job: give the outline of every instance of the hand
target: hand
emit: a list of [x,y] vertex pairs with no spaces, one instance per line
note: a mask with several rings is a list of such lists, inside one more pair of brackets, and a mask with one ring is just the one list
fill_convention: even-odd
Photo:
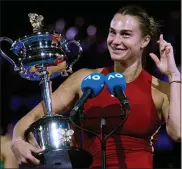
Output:
[[[54,63],[50,64],[47,65],[48,76],[50,77],[53,73],[60,72],[61,72],[66,69],[67,65],[67,62],[66,61],[62,61],[59,63],[60,60],[58,58]],[[39,66],[35,65],[37,66],[33,66],[30,68],[30,72],[34,72],[35,74],[40,75],[39,71],[38,71],[40,68],[40,66]]]
[[42,149],[38,148],[35,147],[27,142],[26,142],[23,140],[19,140],[15,142],[14,143],[11,148],[17,160],[18,164],[24,164],[28,163],[29,164],[33,164],[37,165],[40,164],[40,161],[33,156],[32,153],[39,153],[43,151]]
[[157,67],[161,73],[167,75],[168,77],[173,75],[174,73],[174,75],[179,74],[179,71],[178,70],[175,62],[173,48],[171,44],[166,42],[163,38],[163,36],[161,33],[159,40],[160,41],[156,41],[159,43],[160,55],[160,59],[153,53],[151,53],[149,54],[155,63]]

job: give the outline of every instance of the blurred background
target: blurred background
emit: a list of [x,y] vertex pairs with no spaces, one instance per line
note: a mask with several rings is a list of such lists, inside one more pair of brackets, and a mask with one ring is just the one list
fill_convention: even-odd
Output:
[[[162,26],[159,33],[164,33],[164,39],[172,44],[174,48],[176,64],[181,72],[181,0],[175,0],[171,1],[167,0],[165,1],[121,1],[87,1],[72,1],[22,1],[1,1],[1,36],[5,36],[15,40],[27,34],[32,34],[32,28],[28,16],[29,13],[36,13],[44,16],[44,22],[48,30],[54,30],[65,35],[66,39],[75,39],[80,41],[84,51],[81,58],[74,67],[74,71],[84,67],[87,68],[93,68],[111,65],[113,63],[110,59],[106,44],[106,40],[108,32],[109,25],[114,13],[121,7],[132,4],[139,5],[147,10],[149,14],[155,18]],[[9,124],[13,124],[39,103],[42,99],[38,82],[26,80],[20,77],[18,73],[13,71],[12,65],[7,61],[0,57],[1,73],[0,75],[1,79],[1,134],[6,133]],[[175,143],[166,135],[165,126],[162,126],[158,140],[155,146],[154,163],[154,168],[180,168],[181,164],[181,143]],[[145,68],[151,74],[164,81],[169,81],[166,77],[160,74],[147,53]],[[53,80],[53,91],[66,79],[64,78],[58,77]],[[16,57],[9,50],[10,47],[8,43],[4,42],[1,46],[9,56]],[[158,54],[158,47],[155,40],[152,44],[150,51]]]

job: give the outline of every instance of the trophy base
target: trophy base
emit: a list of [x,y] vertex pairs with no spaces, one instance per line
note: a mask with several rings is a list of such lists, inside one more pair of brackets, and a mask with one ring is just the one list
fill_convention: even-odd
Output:
[[51,150],[38,155],[37,155],[36,159],[37,157],[40,161],[40,165],[21,164],[19,167],[21,169],[35,168],[38,169],[48,168],[61,169],[70,169],[83,168],[87,168],[91,165],[92,161],[92,155],[88,152],[82,149],[74,148],[66,150]]

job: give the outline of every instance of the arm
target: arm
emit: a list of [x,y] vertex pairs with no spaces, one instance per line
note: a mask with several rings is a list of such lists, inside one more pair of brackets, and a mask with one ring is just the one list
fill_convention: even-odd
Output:
[[[166,131],[171,138],[175,141],[180,141],[181,137],[180,130],[181,132],[180,125],[180,103],[181,105],[180,98],[180,89],[181,83],[178,83],[174,82],[169,84],[165,87],[166,89],[166,95],[164,95],[164,98],[162,108],[162,112],[166,122]],[[176,81],[180,81],[180,73],[176,73],[168,77],[169,78],[169,82]]]
[[[42,150],[37,148],[30,144],[24,141],[24,133],[25,131],[29,126],[31,124],[42,117],[45,113],[43,105],[43,102],[39,104],[32,110],[21,119],[18,122],[15,126],[13,134],[12,148],[13,152],[17,158],[18,164],[25,163],[30,163],[39,164],[40,162],[39,160],[35,158],[32,154],[32,152],[37,153],[41,152]],[[69,111],[72,107],[76,100],[81,95],[80,91],[80,84],[83,78],[89,73],[88,69],[81,69],[70,76],[65,80],[51,96],[52,102],[52,109],[53,113],[57,113],[62,114],[66,111]]]
[[[73,74],[62,83],[55,91],[51,96],[52,105],[52,109],[53,113],[57,113],[62,114],[66,111],[70,110],[75,100],[78,96],[78,92],[80,81],[78,81],[79,79],[77,76],[79,75],[81,71],[79,71]],[[43,101],[40,103],[33,109],[22,118],[21,118],[15,126],[13,134],[13,140],[21,138],[22,139],[24,139],[24,133],[25,131],[31,124],[45,115],[44,102],[43,104]]]
[[4,168],[18,168],[18,163],[17,165],[16,159],[11,149],[10,148],[10,142],[8,142],[8,148],[7,146],[6,151],[4,159]]
[[176,82],[170,83],[173,81],[178,81],[178,82],[182,79],[180,77],[180,73],[178,70],[175,62],[173,48],[171,44],[167,42],[163,39],[163,35],[161,33],[158,43],[159,43],[160,55],[160,60],[155,54],[151,53],[150,55],[156,64],[157,68],[159,69],[161,73],[167,76],[169,80],[169,84],[167,85],[162,85],[161,81],[160,83],[161,87],[160,86],[160,91],[165,90],[163,99],[162,108],[162,112],[164,119],[165,117],[166,125],[166,130],[168,134],[173,140],[178,141],[179,141],[181,137],[180,132],[180,103],[181,105],[180,98],[180,85],[182,84]]
[[1,155],[4,166],[4,168],[18,168],[18,163],[17,165],[16,159],[10,147],[11,143],[11,141],[8,137],[7,139],[5,135],[4,137],[1,137]]
[[14,142],[16,140],[20,139],[24,139],[24,133],[27,128],[34,122],[40,118],[44,115],[43,107],[43,103],[42,102],[40,103],[32,110],[18,121],[14,128],[12,142]]

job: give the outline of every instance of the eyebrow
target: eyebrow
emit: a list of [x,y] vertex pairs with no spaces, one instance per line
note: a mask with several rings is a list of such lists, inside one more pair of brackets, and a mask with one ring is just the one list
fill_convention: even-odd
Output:
[[[133,31],[128,29],[124,29],[119,32],[133,32]],[[113,28],[112,27],[108,28],[113,31],[117,31]]]

